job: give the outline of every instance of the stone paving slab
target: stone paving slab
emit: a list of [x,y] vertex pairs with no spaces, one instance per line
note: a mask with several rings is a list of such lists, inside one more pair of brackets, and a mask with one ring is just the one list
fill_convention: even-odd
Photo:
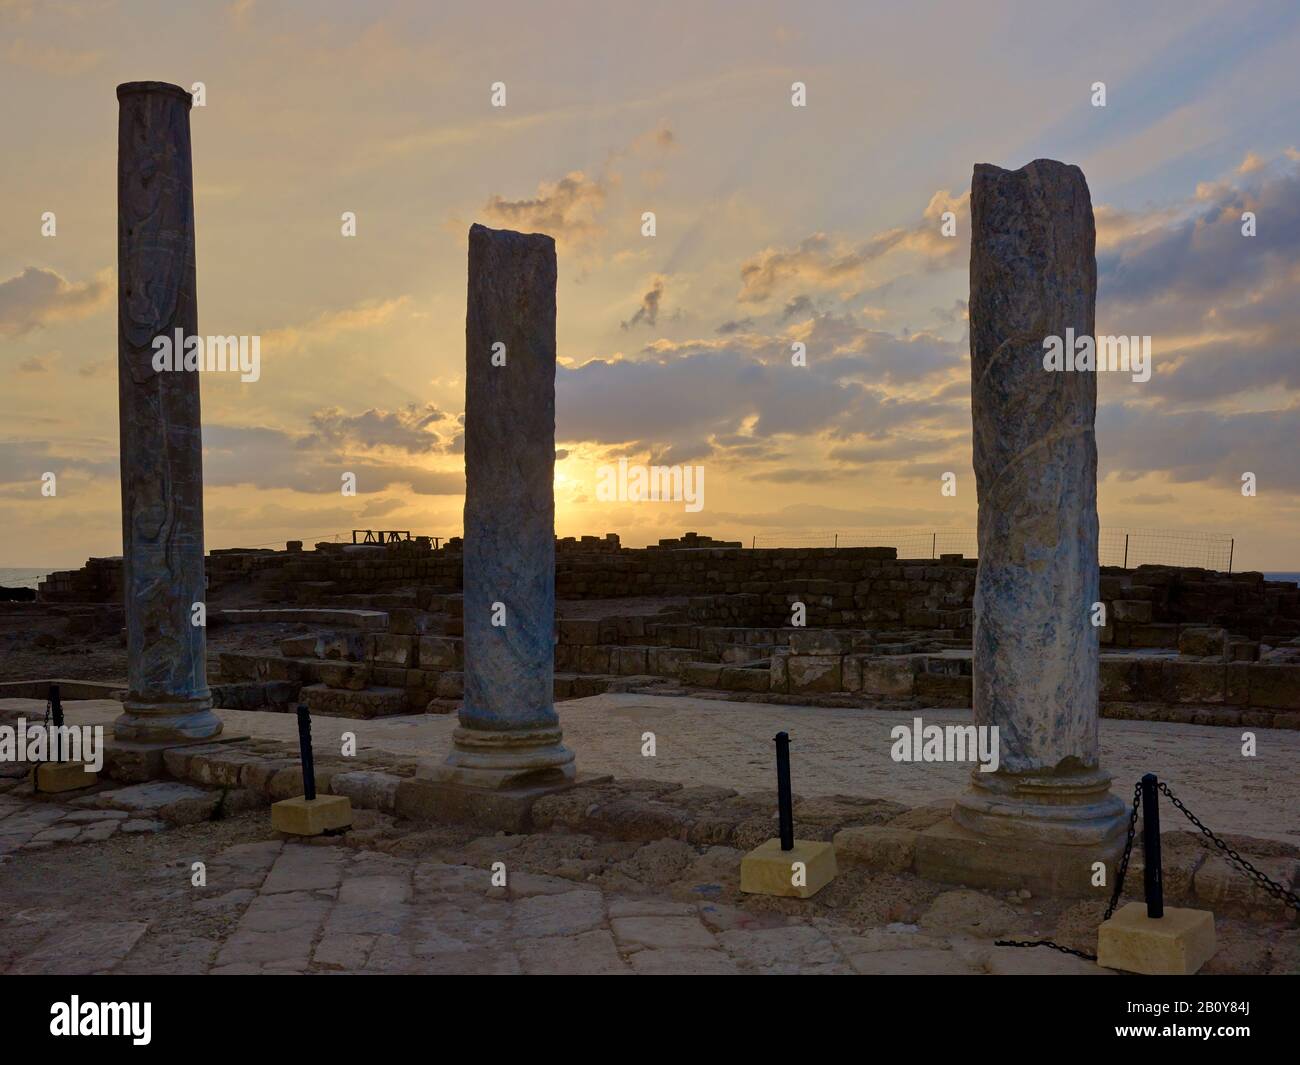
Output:
[[[688,697],[607,694],[560,703],[559,711],[567,742],[577,753],[580,771],[626,778],[651,778],[689,785],[710,784],[746,791],[772,788],[773,771],[772,736],[781,729],[791,733],[795,792],[879,797],[915,807],[957,795],[965,786],[969,765],[946,763],[903,764],[892,761],[890,730],[919,716],[928,724],[969,723],[970,711],[946,709],[904,711],[777,706]],[[1154,770],[1215,831],[1293,842],[1300,839],[1293,812],[1300,807],[1300,731],[1256,728],[1257,755],[1243,758],[1241,730],[1208,726],[1102,719],[1100,726],[1102,765],[1115,776],[1115,791],[1127,799],[1141,774]],[[413,715],[377,720],[312,718],[318,749],[330,749],[346,731],[356,734],[359,749],[380,749],[402,757],[442,759],[449,748],[455,716]],[[221,710],[227,729],[254,737],[297,743],[293,716],[268,712]],[[70,702],[70,722],[108,725],[120,712],[120,704],[107,700]],[[0,712],[24,708],[29,715],[44,714],[43,701],[0,699]],[[640,755],[645,731],[656,733],[656,757]]]
[[[1055,904],[847,872],[827,892],[841,892],[830,904],[739,895],[739,850],[691,847],[677,840],[615,845],[580,836],[483,837],[446,845],[407,845],[408,833],[389,817],[391,850],[358,849],[342,837],[313,843],[272,838],[212,847],[218,823],[190,827],[176,848],[156,847],[154,865],[125,866],[113,858],[123,839],[85,843],[95,894],[42,874],[23,885],[13,865],[0,867],[0,895],[14,904],[0,911],[0,973],[445,973],[720,974],[1105,973],[1092,963],[1047,951],[1011,951],[992,946],[998,936],[1056,935],[1094,928],[1102,902]],[[1275,923],[1266,927],[1233,924],[1225,928],[1224,971],[1287,971],[1300,961],[1300,932]],[[693,887],[700,866],[719,879],[716,897],[700,897]],[[549,874],[576,854],[603,855],[568,877]],[[196,887],[189,876],[194,859],[206,864],[206,883]],[[506,864],[507,885],[493,884],[495,861]],[[901,906],[912,916],[903,922],[878,915]],[[437,839],[440,829],[419,828],[426,838]],[[21,860],[52,861],[48,851]]]

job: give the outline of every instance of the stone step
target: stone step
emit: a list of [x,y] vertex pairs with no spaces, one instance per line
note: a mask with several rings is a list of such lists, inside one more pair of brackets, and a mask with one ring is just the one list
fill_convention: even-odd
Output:
[[207,619],[209,626],[216,624],[257,624],[275,622],[327,625],[371,631],[381,631],[387,628],[388,616],[385,612],[372,610],[310,607],[295,608],[227,609],[210,612]]
[[332,688],[322,684],[315,684],[302,687],[300,696],[312,713],[329,716],[360,718],[373,718],[405,714],[411,712],[407,702],[406,689],[390,687],[372,687],[359,690],[349,690]]

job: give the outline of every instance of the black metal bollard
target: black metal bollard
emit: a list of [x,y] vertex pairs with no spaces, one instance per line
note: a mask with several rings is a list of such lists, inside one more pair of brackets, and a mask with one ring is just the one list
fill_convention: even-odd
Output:
[[314,773],[314,760],[312,747],[310,714],[306,704],[300,703],[297,707],[297,714],[304,795],[307,800],[314,800],[316,796]]
[[1163,896],[1157,778],[1154,774],[1148,773],[1141,780],[1143,828],[1144,884],[1148,918],[1163,918]]
[[794,841],[789,746],[790,742],[788,734],[782,730],[774,737],[777,754],[778,801],[780,846],[782,851],[789,851],[793,849]]
[[51,748],[52,758],[54,762],[60,761],[59,738],[64,721],[63,709],[61,703],[60,687],[56,684],[50,684],[48,692],[48,697],[52,726],[51,736],[52,740]]

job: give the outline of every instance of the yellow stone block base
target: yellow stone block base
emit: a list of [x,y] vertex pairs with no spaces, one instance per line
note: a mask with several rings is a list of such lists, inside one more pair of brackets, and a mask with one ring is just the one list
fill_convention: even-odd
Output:
[[352,813],[349,797],[334,795],[319,795],[310,801],[301,795],[277,802],[271,805],[272,827],[277,831],[304,836],[314,836],[351,827]]
[[36,791],[42,793],[60,793],[89,787],[97,782],[99,776],[93,771],[88,771],[82,762],[46,762],[38,765],[34,771],[34,782]]
[[1098,964],[1104,967],[1149,975],[1188,975],[1196,973],[1215,953],[1215,936],[1213,914],[1208,911],[1166,907],[1161,919],[1148,918],[1145,903],[1131,902],[1122,907],[1099,928]]
[[[779,839],[772,839],[758,846],[741,860],[741,892],[788,897],[807,898],[813,896],[835,878],[837,871],[834,847],[831,842],[795,840],[791,851],[782,851]],[[802,863],[802,870],[797,868],[797,863]]]

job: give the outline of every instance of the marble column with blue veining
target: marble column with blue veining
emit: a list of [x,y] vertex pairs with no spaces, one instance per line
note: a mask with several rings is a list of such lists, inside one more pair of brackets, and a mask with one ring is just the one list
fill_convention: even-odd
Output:
[[118,378],[125,607],[129,690],[113,730],[118,740],[153,743],[207,738],[220,733],[223,724],[214,713],[206,675],[205,627],[193,624],[195,604],[204,601],[203,490],[199,372],[154,369],[154,338],[197,335],[194,220],[190,130],[191,94],[177,86],[155,81],[118,85]]
[[973,831],[1062,843],[1097,843],[1112,837],[1122,821],[1124,805],[1109,792],[1109,775],[1100,769],[1098,737],[1099,633],[1090,620],[1099,591],[1095,421],[1097,385],[1093,372],[1057,372],[1044,369],[1044,338],[1094,334],[1096,288],[1095,227],[1088,186],[1080,168],[1041,158],[1014,172],[983,163],[975,167],[971,198],[970,334],[974,468],[977,492],[979,561],[974,602],[974,723],[999,728],[1000,766],[996,773],[973,772],[971,789],[954,807],[954,819]]
[[574,754],[565,748],[553,702],[555,600],[554,493],[557,260],[552,237],[489,229],[476,223],[469,232],[466,361],[464,546],[463,551],[464,699],[450,757],[433,775],[446,782],[494,789],[563,783],[574,778]]

